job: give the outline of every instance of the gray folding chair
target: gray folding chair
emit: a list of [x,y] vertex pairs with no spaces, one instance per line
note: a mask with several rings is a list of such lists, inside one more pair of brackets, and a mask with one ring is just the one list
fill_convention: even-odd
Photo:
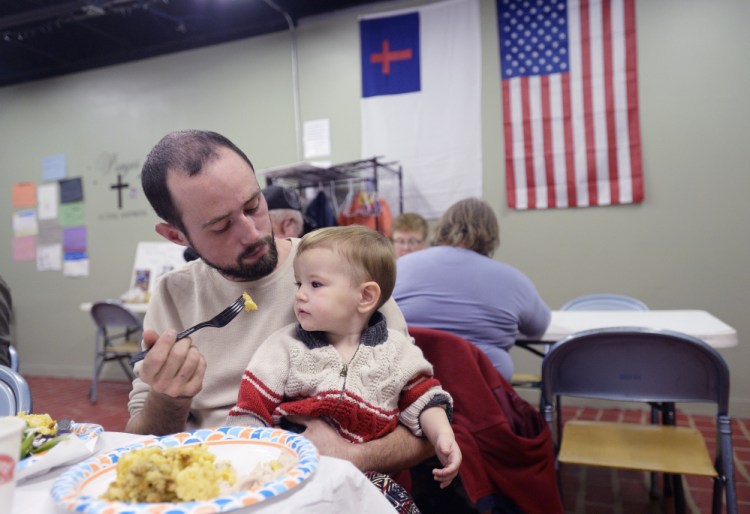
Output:
[[[565,303],[560,309],[564,311],[603,311],[614,310],[637,311],[646,311],[650,309],[644,302],[638,299],[627,295],[612,293],[594,293],[580,296],[572,299]],[[651,424],[658,424],[660,413],[664,423],[669,424],[674,424],[674,405],[670,404],[663,404],[651,403]],[[651,487],[652,497],[657,495],[656,475],[652,474],[651,479]],[[669,482],[665,481],[665,492],[669,493],[670,489]],[[560,409],[559,401],[556,408]]]
[[560,310],[565,311],[571,311],[592,310],[596,311],[607,310],[639,310],[644,311],[649,309],[645,303],[635,298],[626,295],[607,293],[600,293],[596,294],[590,294],[577,297],[570,300],[563,305]]
[[[633,297],[625,295],[609,293],[598,293],[580,296],[570,300],[563,305],[560,310],[565,311],[574,311],[591,310],[595,311],[608,310],[649,310],[648,306],[643,302]],[[515,373],[511,379],[511,384],[515,387],[541,388],[541,375],[532,373]],[[542,357],[548,348],[548,346],[541,349],[536,348],[531,344],[520,341],[515,345]],[[652,411],[652,419],[657,416],[657,406],[654,406],[654,411]]]
[[6,366],[0,365],[0,416],[12,416],[18,414],[20,411],[31,412],[32,408],[32,397],[29,385],[25,379],[17,372]]
[[11,343],[9,346],[10,364],[11,369],[15,371],[19,371],[19,357],[17,351]]
[[95,345],[95,354],[93,375],[89,393],[90,401],[95,404],[97,395],[97,384],[102,368],[106,362],[117,361],[131,381],[134,375],[127,361],[140,350],[140,345],[142,334],[142,324],[138,316],[119,302],[111,300],[94,302],[91,308],[91,315],[97,327]]
[[[563,463],[649,471],[671,477],[676,512],[685,512],[681,475],[688,474],[713,477],[714,482],[713,509],[714,514],[722,513],[722,498],[726,500],[727,512],[734,514],[738,509],[734,474],[730,419],[728,411],[730,377],[728,367],[719,353],[701,340],[678,332],[630,327],[584,331],[570,336],[553,345],[545,357],[542,366],[544,416],[555,436],[558,462]],[[713,461],[702,435],[697,429],[683,426],[573,420],[563,424],[561,411],[555,409],[555,399],[558,395],[631,402],[658,403],[696,402],[713,404],[716,408],[716,447]]]

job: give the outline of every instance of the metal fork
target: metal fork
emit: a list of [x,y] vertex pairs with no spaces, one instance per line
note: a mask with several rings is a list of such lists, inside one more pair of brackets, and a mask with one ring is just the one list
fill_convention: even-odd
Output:
[[[243,296],[240,296],[234,303],[209,320],[198,324],[181,332],[176,335],[176,340],[182,339],[200,329],[208,327],[214,327],[219,328],[225,326],[237,316],[244,308],[245,302]],[[144,359],[150,348],[135,354],[129,361],[129,365],[133,365]]]

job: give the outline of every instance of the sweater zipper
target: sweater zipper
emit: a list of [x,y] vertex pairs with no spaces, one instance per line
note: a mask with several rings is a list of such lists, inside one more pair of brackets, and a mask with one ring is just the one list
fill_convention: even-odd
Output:
[[360,342],[357,347],[354,353],[350,359],[348,363],[344,363],[340,371],[339,376],[344,379],[342,385],[341,390],[334,412],[338,409],[338,407],[342,400],[345,392],[347,379],[348,375],[349,366],[353,361],[357,354],[361,344]]

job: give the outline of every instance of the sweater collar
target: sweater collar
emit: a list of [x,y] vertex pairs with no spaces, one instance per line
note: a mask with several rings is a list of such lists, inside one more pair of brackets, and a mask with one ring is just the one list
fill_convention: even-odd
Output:
[[[383,343],[387,340],[388,335],[386,319],[381,312],[375,311],[363,332],[360,339],[360,343],[367,346],[376,346]],[[301,341],[310,349],[319,348],[330,345],[326,339],[324,332],[318,331],[305,331],[298,322],[296,329],[297,338]]]

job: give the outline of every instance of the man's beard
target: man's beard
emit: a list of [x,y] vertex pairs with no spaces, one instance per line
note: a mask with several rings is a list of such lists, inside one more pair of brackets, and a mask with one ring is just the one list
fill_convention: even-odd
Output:
[[[193,248],[204,262],[221,273],[225,277],[230,279],[244,281],[255,281],[270,275],[274,270],[278,262],[278,253],[273,235],[271,235],[260,240],[251,246],[247,247],[238,258],[235,266],[228,267],[218,265],[209,261],[193,246]],[[244,264],[243,259],[252,254],[264,245],[268,245],[268,250],[265,255],[255,262],[251,264]]]

